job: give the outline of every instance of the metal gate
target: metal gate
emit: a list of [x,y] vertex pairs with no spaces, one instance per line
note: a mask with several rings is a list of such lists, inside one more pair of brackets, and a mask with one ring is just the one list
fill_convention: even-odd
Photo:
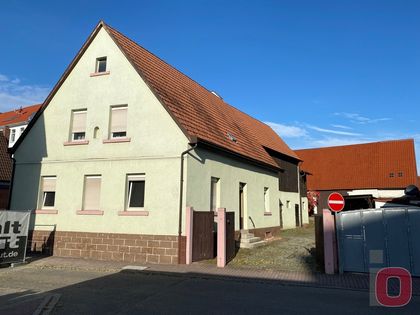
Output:
[[192,251],[192,261],[197,261],[214,258],[215,247],[214,246],[214,212],[212,211],[193,211],[193,228]]
[[235,225],[234,212],[226,212],[226,263],[230,262],[235,256],[236,254],[235,232]]
[[398,267],[402,267],[410,271],[413,276],[420,276],[420,208],[387,208],[385,209],[371,209],[357,210],[341,212],[336,214],[336,226],[338,245],[339,267],[340,272],[346,271],[359,272],[369,272],[369,268]]

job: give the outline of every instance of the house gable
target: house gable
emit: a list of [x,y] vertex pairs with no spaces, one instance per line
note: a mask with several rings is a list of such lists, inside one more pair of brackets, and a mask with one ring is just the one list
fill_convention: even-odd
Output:
[[[135,70],[105,29],[101,27],[81,55],[77,57],[77,61],[71,68],[50,99],[45,102],[41,113],[31,127],[31,132],[27,133],[25,138],[17,148],[15,154],[19,162],[34,162],[44,160],[63,160],[105,158],[126,158],[144,156],[167,156],[178,155],[187,147],[188,139],[183,133],[147,85]],[[127,136],[131,142],[121,143],[103,143],[109,136],[111,106],[126,105],[128,109],[127,122]],[[87,110],[86,129],[86,140],[90,142],[86,145],[70,146],[64,144],[70,140],[70,131],[72,110],[83,110]],[[107,56],[107,68],[109,74],[94,76],[96,58]]]

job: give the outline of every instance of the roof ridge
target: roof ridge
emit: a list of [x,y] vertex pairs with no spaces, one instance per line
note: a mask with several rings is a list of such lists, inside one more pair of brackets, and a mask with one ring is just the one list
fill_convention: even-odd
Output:
[[[122,36],[128,40],[132,42],[144,50],[148,53],[152,55],[167,65],[171,67],[178,72],[204,89],[214,96],[223,101],[223,99],[213,94],[214,91],[212,91],[207,88],[180,70],[163,59],[152,52],[135,41],[124,34],[120,32],[108,24],[104,22],[103,21],[103,25],[108,28]],[[224,102],[230,106],[229,103]]]
[[311,148],[297,149],[293,151],[302,151],[317,150],[334,148],[347,147],[357,146],[368,145],[384,143],[397,142],[406,142],[411,141],[409,142],[414,142],[414,139],[412,138],[406,138],[402,139],[386,140],[385,140],[369,142],[352,144],[336,145],[331,146],[319,147]]
[[149,50],[124,34],[114,28],[108,24],[104,22],[102,24],[106,27],[107,27],[116,32],[128,40],[132,42],[152,55],[158,59],[174,69],[182,75],[186,77],[204,89],[208,92],[214,97],[215,97],[220,100],[227,105],[247,116],[271,128],[271,127],[259,119],[256,118],[247,113],[240,109],[226,102],[222,97],[216,95],[215,96],[213,92],[217,93],[216,92],[209,89],[180,70],[166,61]]

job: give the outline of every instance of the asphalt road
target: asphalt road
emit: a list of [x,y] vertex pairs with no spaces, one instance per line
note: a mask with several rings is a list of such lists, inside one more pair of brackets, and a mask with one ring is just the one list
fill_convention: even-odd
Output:
[[420,296],[415,296],[405,308],[393,309],[369,306],[368,292],[358,291],[284,285],[281,281],[268,283],[256,280],[230,279],[192,277],[187,275],[163,274],[143,272],[123,272],[20,267],[13,269],[0,269],[0,314],[32,314],[41,303],[54,296],[58,302],[53,305],[52,314],[205,314],[341,314],[420,314]]

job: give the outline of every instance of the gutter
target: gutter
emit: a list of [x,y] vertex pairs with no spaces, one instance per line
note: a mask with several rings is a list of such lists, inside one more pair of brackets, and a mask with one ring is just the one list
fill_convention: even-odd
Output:
[[7,208],[8,209],[10,210],[12,194],[14,180],[15,172],[15,167],[16,161],[13,154],[10,155],[10,156],[13,162],[12,168],[12,172],[10,184],[9,189],[8,203]]
[[182,215],[183,195],[184,171],[184,156],[193,150],[197,147],[197,143],[194,143],[191,148],[188,149],[181,153],[180,160],[181,160],[180,173],[180,186],[179,207],[179,212],[178,233],[178,264],[182,263],[181,262],[181,254],[180,256],[181,251],[181,247],[182,227]]

